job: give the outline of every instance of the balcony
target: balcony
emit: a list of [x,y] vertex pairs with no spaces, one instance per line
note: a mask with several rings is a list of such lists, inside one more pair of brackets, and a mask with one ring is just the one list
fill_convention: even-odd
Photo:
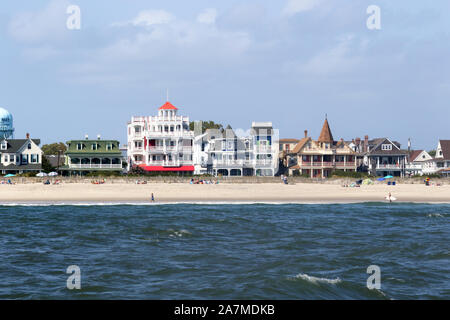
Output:
[[122,164],[69,164],[69,168],[78,169],[120,169],[122,168]]
[[355,168],[355,162],[351,161],[353,162],[345,162],[347,163],[341,162],[335,162],[335,167],[338,168]]
[[173,167],[177,167],[187,165],[191,165],[194,163],[191,161],[186,160],[180,161],[174,161],[163,160],[159,161],[152,161],[147,164],[149,166],[154,166]]
[[377,164],[376,169],[377,170],[402,170],[402,166],[398,164]]

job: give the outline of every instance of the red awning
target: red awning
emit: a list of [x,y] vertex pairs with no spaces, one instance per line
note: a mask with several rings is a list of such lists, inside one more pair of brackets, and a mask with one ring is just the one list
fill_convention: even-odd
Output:
[[146,171],[194,171],[194,166],[188,166],[172,167],[154,166],[139,165],[140,168]]

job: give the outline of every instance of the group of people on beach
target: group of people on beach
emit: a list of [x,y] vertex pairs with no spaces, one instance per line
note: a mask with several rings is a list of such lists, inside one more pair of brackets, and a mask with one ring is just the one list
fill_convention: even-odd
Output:
[[219,182],[217,179],[216,182],[213,182],[210,178],[209,182],[208,180],[198,179],[195,180],[193,177],[190,181],[190,184],[219,184]]
[[91,183],[94,184],[98,185],[99,184],[104,184],[105,183],[105,179],[101,179],[103,180],[92,180]]
[[281,180],[284,184],[288,184],[287,176],[286,176],[282,174],[281,176]]
[[[48,178],[47,180],[43,182],[44,185],[48,185],[52,184]],[[58,179],[54,181],[53,184],[54,185],[58,185],[62,182]]]

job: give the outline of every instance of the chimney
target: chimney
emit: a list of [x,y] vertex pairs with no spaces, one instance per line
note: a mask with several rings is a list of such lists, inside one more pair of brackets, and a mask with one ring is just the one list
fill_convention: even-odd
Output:
[[88,134],[85,135],[85,136],[86,141],[87,140],[89,139]]
[[26,133],[26,139],[29,139],[30,138],[30,134],[28,133]]
[[356,150],[359,152],[363,151],[361,149],[361,140],[358,136],[356,139],[356,144],[355,142],[356,146]]
[[368,152],[368,139],[369,139],[368,135],[365,135],[364,140],[364,152]]
[[304,134],[305,136],[303,137],[307,138],[308,136],[308,130],[304,130]]
[[98,141],[99,140],[101,140],[101,135],[99,133],[97,136]]

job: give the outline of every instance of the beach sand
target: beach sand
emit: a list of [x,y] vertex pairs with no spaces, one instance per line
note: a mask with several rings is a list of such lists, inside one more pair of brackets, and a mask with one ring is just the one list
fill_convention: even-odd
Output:
[[286,185],[279,183],[242,184],[236,183],[223,183],[216,185],[192,185],[188,183],[152,183],[139,185],[135,184],[120,183],[96,185],[87,183],[65,183],[58,185],[44,185],[40,183],[28,184],[0,185],[0,204],[11,203],[70,202],[114,202],[119,203],[150,202],[152,192],[157,202],[292,202],[301,203],[386,201],[385,197],[389,192],[401,202],[450,202],[450,185],[439,186],[426,186],[422,184],[399,184],[395,186],[390,186],[383,184],[364,186],[357,188],[343,187],[337,184],[305,183],[298,183],[294,185]]

